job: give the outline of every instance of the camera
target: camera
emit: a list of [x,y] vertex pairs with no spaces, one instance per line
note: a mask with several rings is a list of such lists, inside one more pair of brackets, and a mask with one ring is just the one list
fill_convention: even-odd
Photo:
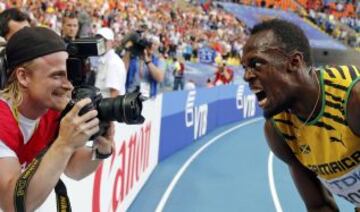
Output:
[[61,117],[62,117],[71,110],[75,103],[83,99],[88,97],[91,99],[91,103],[85,106],[79,111],[79,115],[82,115],[89,111],[94,109],[98,111],[98,117],[100,121],[100,129],[98,133],[94,135],[90,138],[92,140],[98,136],[103,135],[106,131],[111,121],[122,122],[128,124],[140,124],[144,122],[145,118],[141,115],[143,98],[140,92],[137,91],[113,98],[103,98],[101,94],[99,89],[93,86],[87,85],[83,85],[75,88],[72,92],[72,100],[68,103],[66,107],[62,112]]
[[87,58],[91,56],[101,56],[106,52],[105,41],[103,38],[93,37],[95,38],[80,38],[70,42],[66,47],[69,57],[67,60],[67,65],[68,77],[74,86],[78,86],[82,85],[87,84],[93,85],[95,80],[94,74],[90,69]]
[[119,48],[120,52],[124,49],[130,51],[131,55],[135,57],[143,54],[145,48],[150,47],[152,44],[153,43],[144,37],[142,32],[140,31],[134,31],[124,36],[124,37],[122,40]]
[[96,37],[94,38],[83,38],[77,39],[69,43],[67,47],[67,52],[69,53],[69,57],[67,60],[67,65],[68,77],[74,86],[74,90],[72,91],[71,100],[63,111],[61,117],[71,110],[75,103],[80,100],[88,97],[91,99],[91,103],[85,106],[80,110],[79,115],[82,115],[87,112],[94,109],[98,111],[98,117],[100,121],[100,128],[99,132],[91,137],[92,140],[98,136],[105,133],[111,121],[116,121],[128,124],[142,124],[146,119],[141,115],[143,98],[138,90],[124,95],[113,98],[103,98],[98,88],[89,83],[88,76],[89,70],[86,66],[86,61],[89,56],[99,56],[104,54],[106,50],[105,45],[105,39]]

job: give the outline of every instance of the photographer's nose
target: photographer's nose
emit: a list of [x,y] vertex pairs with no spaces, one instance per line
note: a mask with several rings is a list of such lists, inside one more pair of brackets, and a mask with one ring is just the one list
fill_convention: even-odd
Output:
[[[63,88],[70,92],[71,93],[71,92],[74,88],[74,87],[71,82],[67,79],[66,80],[63,84]],[[71,94],[69,95],[71,96]]]

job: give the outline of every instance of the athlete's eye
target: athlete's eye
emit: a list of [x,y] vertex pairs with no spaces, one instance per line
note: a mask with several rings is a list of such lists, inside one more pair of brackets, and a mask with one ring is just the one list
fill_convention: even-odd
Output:
[[253,69],[259,70],[260,68],[263,64],[262,62],[256,59],[252,59],[254,60],[250,60],[249,65],[250,68]]

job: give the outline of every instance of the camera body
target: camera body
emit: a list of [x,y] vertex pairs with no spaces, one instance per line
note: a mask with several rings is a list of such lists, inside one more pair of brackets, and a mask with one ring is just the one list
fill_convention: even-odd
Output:
[[130,51],[131,55],[135,57],[137,56],[141,56],[143,53],[145,48],[151,47],[152,44],[153,43],[144,37],[142,32],[140,31],[134,31],[124,36],[124,38],[123,38],[120,46],[120,50],[125,49],[129,51]]
[[104,134],[109,126],[109,123],[112,121],[122,122],[128,124],[140,124],[144,122],[145,118],[141,115],[142,107],[142,102],[143,100],[141,95],[138,91],[121,96],[118,96],[114,98],[103,98],[101,94],[99,89],[93,86],[87,85],[83,85],[75,88],[72,92],[72,100],[67,104],[66,108],[62,111],[61,118],[68,112],[69,112],[76,102],[88,97],[91,99],[91,103],[85,106],[80,110],[79,115],[82,115],[89,111],[94,109],[98,111],[98,117],[100,121],[100,131],[89,139],[93,139],[98,136]]
[[80,38],[70,42],[66,47],[69,54],[69,58],[67,60],[67,71],[68,77],[74,86],[78,86],[86,84],[94,84],[94,78],[90,69],[89,64],[87,64],[87,58],[91,56],[99,56],[103,55],[106,51],[105,40],[102,38],[94,37],[96,38]]
[[140,92],[136,91],[113,98],[103,98],[100,92],[100,90],[87,81],[89,71],[86,66],[86,59],[90,56],[98,56],[103,55],[106,51],[104,38],[80,38],[68,44],[67,49],[69,56],[67,60],[67,70],[69,79],[75,87],[72,93],[72,99],[63,111],[61,117],[71,110],[75,103],[80,100],[88,97],[91,99],[91,103],[85,106],[80,110],[79,115],[82,115],[87,112],[94,109],[98,111],[98,117],[100,121],[100,131],[94,135],[89,139],[93,139],[100,135],[103,135],[106,131],[111,121],[116,121],[128,124],[140,124],[144,122],[145,118],[141,115],[143,98]]

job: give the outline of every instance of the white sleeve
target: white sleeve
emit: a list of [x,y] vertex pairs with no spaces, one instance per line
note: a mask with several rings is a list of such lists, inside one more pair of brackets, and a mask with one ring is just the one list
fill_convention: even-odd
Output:
[[13,151],[0,140],[0,158],[11,157],[16,157],[17,159],[17,156],[15,152]]
[[107,69],[107,74],[106,78],[105,87],[114,89],[119,91],[120,96],[121,95],[125,94],[125,90],[126,74],[125,66],[123,62],[120,58],[115,58],[109,62],[108,71]]
[[117,59],[111,60],[109,64],[107,73],[105,87],[114,89],[118,91],[120,95],[126,94],[125,93],[126,72],[124,62],[119,58]]

